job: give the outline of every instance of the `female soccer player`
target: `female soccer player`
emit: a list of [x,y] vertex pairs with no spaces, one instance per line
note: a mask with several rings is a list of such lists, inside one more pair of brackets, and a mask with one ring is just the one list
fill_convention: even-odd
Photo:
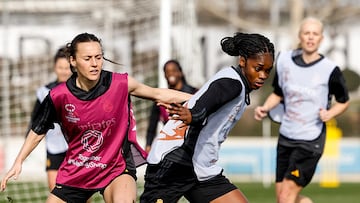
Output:
[[[282,101],[284,100],[285,112],[281,121],[277,150],[276,173],[276,194],[278,203],[310,203],[313,201],[308,197],[299,195],[303,188],[309,184],[315,172],[316,167],[323,152],[325,143],[326,127],[325,122],[335,117],[345,111],[349,104],[349,97],[343,76],[338,66],[333,62],[318,52],[323,36],[323,25],[321,21],[315,18],[309,17],[303,20],[299,31],[300,49],[282,52],[278,56],[276,64],[276,73],[273,83],[274,91],[268,97],[263,105],[255,108],[255,119],[261,120]],[[335,95],[336,103],[331,106],[330,103],[332,95]]]
[[136,128],[131,106],[130,95],[134,96],[168,103],[175,102],[182,102],[190,98],[189,94],[169,89],[153,88],[140,83],[126,74],[115,73],[103,70],[103,52],[100,40],[93,34],[83,33],[76,36],[67,46],[69,61],[74,72],[68,81],[52,89],[42,104],[35,117],[35,121],[12,167],[1,181],[1,190],[6,188],[7,181],[13,176],[17,178],[21,171],[22,163],[44,137],[46,132],[53,127],[53,122],[59,122],[68,142],[68,150],[64,161],[59,169],[55,187],[48,196],[47,203],[83,203],[95,192],[100,191],[106,203],[115,202],[136,202],[136,165],[142,163],[138,159],[145,158],[146,153],[139,145],[136,139]]
[[177,202],[180,197],[185,196],[191,203],[204,203],[208,202],[217,203],[244,203],[248,202],[244,194],[222,174],[223,169],[216,164],[221,143],[224,142],[229,132],[241,116],[245,109],[250,103],[250,92],[263,86],[273,67],[274,53],[274,46],[267,38],[259,34],[236,33],[234,37],[226,37],[221,40],[222,50],[229,55],[238,57],[238,65],[222,69],[200,88],[189,101],[186,109],[183,105],[173,104],[169,109],[169,113],[174,115],[162,129],[154,141],[148,157],[148,165],[146,170],[144,191],[141,197],[141,203],[152,203],[159,202],[170,203]]

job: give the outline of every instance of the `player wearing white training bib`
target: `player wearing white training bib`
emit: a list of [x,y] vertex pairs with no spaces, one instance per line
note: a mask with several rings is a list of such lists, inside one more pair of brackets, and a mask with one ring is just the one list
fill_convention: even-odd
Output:
[[[194,167],[198,180],[207,180],[221,173],[222,169],[221,167],[215,164],[218,159],[218,154],[219,148],[213,148],[213,147],[221,144],[225,140],[227,135],[230,130],[240,118],[247,105],[245,101],[245,97],[249,97],[249,87],[242,91],[242,87],[246,87],[235,67],[229,67],[223,69],[216,74],[207,82],[198,91],[188,102],[186,106],[191,109],[193,108],[197,101],[204,101],[204,104],[210,106],[211,102],[206,102],[206,100],[199,97],[217,97],[222,95],[212,95],[214,91],[210,91],[211,89],[232,84],[237,85],[233,88],[234,94],[238,97],[232,98],[223,97],[224,101],[231,100],[221,107],[221,111],[217,111],[208,116],[204,122],[206,123],[198,136],[196,143],[191,143],[192,146],[188,146],[193,151],[193,161]],[[184,142],[184,137],[196,136],[198,135],[189,135],[189,131],[187,131],[185,136],[185,129],[179,130],[176,128],[183,122],[175,120],[170,120],[163,128],[160,132],[154,143],[147,159],[148,163],[153,164],[157,164],[171,151],[181,146]],[[238,85],[241,88],[237,90]],[[194,131],[190,130],[190,134]],[[183,160],[177,160],[181,162]]]
[[[279,136],[277,148],[276,169],[276,194],[278,203],[312,203],[311,198],[299,194],[303,188],[309,184],[315,172],[316,167],[323,152],[325,142],[326,128],[325,123],[345,111],[349,104],[349,98],[348,93],[342,73],[335,63],[331,61],[317,51],[323,38],[323,25],[318,19],[312,18],[306,18],[301,24],[299,32],[299,49],[280,53],[276,61],[276,73],[273,83],[274,91],[268,97],[262,106],[256,107],[255,112],[255,119],[260,120],[269,114],[271,117],[273,109],[278,110],[276,106],[282,102],[285,110],[281,120]],[[331,106],[332,95],[336,102]]]
[[154,202],[175,203],[183,196],[193,203],[203,203],[210,202],[214,203],[227,202],[247,203],[247,199],[237,187],[231,183],[222,173],[223,169],[217,164],[221,144],[226,140],[229,132],[240,118],[245,109],[250,103],[249,93],[254,89],[260,88],[268,77],[273,66],[274,52],[273,44],[264,36],[257,34],[236,33],[234,37],[225,37],[221,42],[223,51],[232,56],[238,56],[238,66],[228,67],[221,70],[212,77],[197,91],[185,105],[175,104],[168,108],[171,118],[154,141],[147,159],[149,164],[146,169],[144,191],[140,198],[140,202],[145,203]]

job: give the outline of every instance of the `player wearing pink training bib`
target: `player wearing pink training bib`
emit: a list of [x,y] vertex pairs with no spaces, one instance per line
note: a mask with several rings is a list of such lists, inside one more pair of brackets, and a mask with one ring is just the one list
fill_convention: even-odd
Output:
[[30,131],[12,167],[1,181],[1,190],[5,190],[8,179],[19,176],[24,161],[44,137],[46,132],[53,127],[54,121],[59,123],[69,144],[67,153],[58,173],[56,186],[48,196],[47,203],[83,203],[96,192],[100,191],[104,198],[105,202],[136,202],[136,165],[140,159],[144,159],[146,155],[136,141],[135,124],[129,100],[130,95],[166,103],[181,102],[189,99],[191,95],[170,89],[153,88],[140,83],[126,74],[120,74],[102,70],[104,59],[103,52],[100,40],[93,34],[83,33],[76,36],[67,46],[67,54],[73,73],[72,77],[64,84],[52,89],[41,105]]

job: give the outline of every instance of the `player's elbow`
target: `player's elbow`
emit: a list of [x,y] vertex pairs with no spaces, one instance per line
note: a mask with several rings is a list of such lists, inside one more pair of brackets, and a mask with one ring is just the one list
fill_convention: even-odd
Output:
[[348,101],[342,104],[343,108],[343,111],[347,110],[350,105],[350,101]]

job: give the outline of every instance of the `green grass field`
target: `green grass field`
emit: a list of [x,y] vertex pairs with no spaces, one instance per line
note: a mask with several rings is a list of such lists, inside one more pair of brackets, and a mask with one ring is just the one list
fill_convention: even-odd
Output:
[[[326,188],[320,187],[318,183],[313,183],[303,190],[303,194],[312,198],[315,203],[355,203],[360,201],[360,183],[341,183],[339,187],[335,188]],[[45,183],[20,183],[10,182],[6,191],[0,193],[0,203],[40,203],[45,202],[47,195],[47,188]],[[238,188],[246,195],[250,203],[275,203],[274,187],[273,183],[269,188],[264,188],[261,183],[237,183]],[[93,198],[92,203],[103,203],[102,197],[97,193]],[[141,193],[142,189],[142,184],[139,184],[138,192]],[[188,201],[182,200],[179,202],[183,203]]]
[[[303,195],[308,196],[316,203],[353,203],[360,202],[360,183],[341,183],[339,187],[335,188],[326,188],[320,187],[318,183],[312,183],[305,188],[302,193]],[[275,203],[275,191],[273,183],[270,188],[265,188],[259,183],[238,183],[237,185],[240,189],[247,197],[250,203]]]

